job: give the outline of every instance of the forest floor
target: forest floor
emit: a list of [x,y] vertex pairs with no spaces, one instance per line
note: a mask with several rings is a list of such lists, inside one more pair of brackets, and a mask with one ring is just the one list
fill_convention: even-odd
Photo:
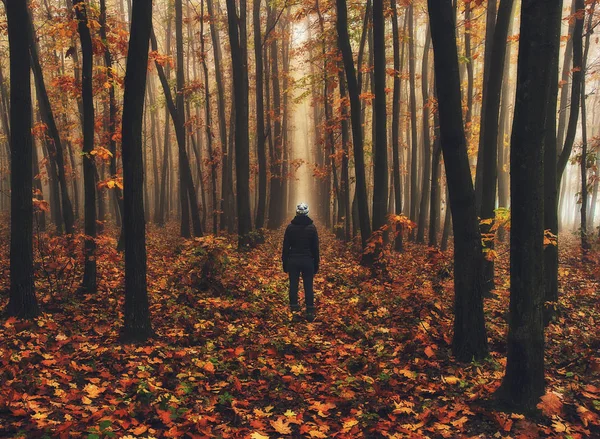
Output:
[[[232,239],[210,237],[189,241],[179,239],[174,224],[165,230],[150,227],[148,242],[148,273],[152,320],[156,337],[144,345],[124,345],[119,342],[123,304],[123,258],[114,251],[114,235],[100,239],[98,294],[76,293],[81,267],[80,243],[69,245],[61,238],[44,239],[37,247],[38,296],[43,314],[35,323],[3,318],[0,322],[0,438],[74,437],[93,438],[126,437],[250,438],[255,439],[284,437],[301,438],[600,438],[600,264],[597,259],[582,263],[574,239],[562,238],[560,280],[563,291],[558,306],[559,318],[547,330],[546,364],[547,391],[537,415],[529,417],[495,410],[491,398],[502,379],[505,363],[509,279],[507,246],[500,244],[497,262],[497,296],[486,300],[485,310],[490,350],[489,359],[468,364],[457,363],[450,354],[453,300],[451,251],[444,253],[407,243],[406,253],[387,255],[388,274],[375,277],[359,264],[357,250],[321,230],[322,265],[315,281],[317,312],[316,321],[292,323],[288,308],[286,275],[281,271],[280,254],[281,231],[267,233],[266,242],[250,252],[237,252]],[[0,306],[6,306],[8,282],[8,235],[5,229],[0,234]]]

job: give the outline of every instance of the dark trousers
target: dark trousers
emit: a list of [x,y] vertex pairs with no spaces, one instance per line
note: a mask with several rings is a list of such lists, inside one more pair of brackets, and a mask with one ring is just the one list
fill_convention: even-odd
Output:
[[313,258],[306,256],[297,257],[291,256],[288,262],[288,268],[290,283],[289,295],[290,301],[290,305],[293,310],[298,308],[298,295],[300,274],[302,276],[305,295],[305,300],[307,309],[314,309],[314,293],[313,289],[314,267],[314,262]]

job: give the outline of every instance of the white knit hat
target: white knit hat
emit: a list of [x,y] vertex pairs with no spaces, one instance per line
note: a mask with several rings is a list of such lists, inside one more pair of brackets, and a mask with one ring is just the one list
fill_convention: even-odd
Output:
[[309,208],[307,204],[305,203],[300,203],[299,205],[298,203],[296,210],[296,214],[299,215],[307,216],[309,213]]

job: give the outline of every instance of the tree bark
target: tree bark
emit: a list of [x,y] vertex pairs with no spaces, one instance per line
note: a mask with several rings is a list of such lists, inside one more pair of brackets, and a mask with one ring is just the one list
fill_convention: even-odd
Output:
[[246,24],[246,0],[239,0],[240,11],[239,16],[236,10],[236,2],[232,0],[227,0],[228,23],[233,71],[235,110],[235,152],[238,228],[238,245],[241,249],[249,244],[249,234],[252,230],[250,207],[249,180],[249,135],[248,68]]
[[[401,77],[402,60],[400,54],[400,41],[396,0],[390,0],[390,4],[392,11],[392,28],[394,67],[393,95],[392,114],[392,139],[393,171],[395,215],[402,215],[402,187],[400,173],[400,121]],[[396,251],[403,251],[403,244],[402,225],[398,223],[395,231],[396,235],[394,247]],[[404,23],[406,28],[406,17]]]
[[97,219],[96,212],[96,171],[94,157],[91,153],[94,149],[95,114],[93,95],[93,49],[90,31],[88,26],[87,3],[83,0],[75,0],[73,4],[78,22],[78,31],[80,38],[82,54],[81,84],[82,88],[83,122],[83,160],[85,215],[84,226],[85,236],[85,262],[82,288],[89,293],[95,293],[97,286],[96,258],[95,260]]
[[8,26],[8,36],[10,49],[10,85],[11,183],[11,224],[10,247],[10,283],[9,302],[6,309],[7,315],[22,318],[34,318],[40,313],[35,294],[33,256],[33,212],[32,189],[33,174],[32,163],[32,139],[31,134],[32,114],[30,72],[30,56],[22,56],[28,52],[31,35],[28,23],[28,9],[27,2],[20,0],[4,0]]
[[355,167],[356,189],[356,194],[359,216],[362,246],[364,250],[371,235],[367,198],[365,170],[361,116],[360,92],[357,80],[350,42],[348,32],[347,9],[346,0],[336,0],[337,16],[337,26],[338,44],[342,53],[351,107],[351,120],[353,140],[353,147]]
[[147,77],[148,47],[152,25],[152,0],[134,0],[133,6],[130,37],[125,80],[122,129],[122,152],[124,189],[123,193],[124,203],[123,227],[125,231],[125,303],[123,339],[127,341],[142,342],[152,335],[147,289],[146,270],[145,223],[144,216],[143,193],[144,168],[142,158],[142,121],[144,113],[144,101]]
[[544,291],[544,265],[543,250],[544,228],[544,135],[546,128],[549,90],[551,86],[552,72],[550,67],[558,42],[558,23],[561,7],[561,1],[540,2],[535,0],[524,0],[522,4],[515,110],[511,143],[511,246],[510,265],[511,281],[506,373],[496,395],[513,410],[533,410],[544,393],[544,333],[542,312]]
[[409,216],[411,221],[417,221],[418,197],[419,188],[418,187],[418,142],[416,108],[416,91],[415,68],[415,59],[414,40],[415,36],[414,25],[414,5],[411,3],[408,7],[408,22],[409,72],[410,106],[411,136],[410,194],[410,209]]
[[428,6],[435,61],[435,74],[440,122],[440,133],[454,226],[454,273],[455,295],[454,307],[455,315],[452,347],[454,355],[461,361],[484,358],[488,353],[481,286],[482,253],[480,233],[475,203],[475,196],[467,152],[462,115],[460,84],[454,17],[451,0],[428,0]]
[[253,0],[253,20],[254,36],[255,58],[256,92],[256,113],[257,135],[258,178],[258,199],[255,225],[258,230],[264,227],[266,208],[267,182],[267,162],[265,145],[266,141],[264,115],[264,97],[263,86],[264,82],[262,51],[261,22],[260,10],[261,0]]
[[427,216],[428,198],[430,194],[431,182],[431,150],[430,127],[430,120],[431,110],[429,100],[429,90],[428,79],[429,71],[428,66],[429,52],[431,41],[430,36],[429,25],[426,31],[426,39],[424,47],[421,78],[422,82],[422,89],[423,107],[422,112],[423,122],[423,169],[421,189],[421,194],[416,241],[419,243],[425,243],[425,228]]

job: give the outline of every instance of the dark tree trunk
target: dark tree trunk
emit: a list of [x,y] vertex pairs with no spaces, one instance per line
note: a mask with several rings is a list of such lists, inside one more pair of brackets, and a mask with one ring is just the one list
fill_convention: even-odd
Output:
[[[561,148],[564,144],[564,139],[565,135],[568,110],[569,82],[571,72],[570,69],[573,57],[573,45],[575,24],[576,20],[569,20],[568,33],[568,38],[565,47],[560,85],[560,102],[558,126],[557,141]],[[577,10],[577,0],[572,0],[570,12],[570,16],[573,16]]]
[[583,59],[582,39],[583,35],[584,19],[585,14],[584,11],[585,7],[584,0],[576,0],[575,5],[576,10],[575,17],[575,23],[573,31],[573,60],[572,81],[571,96],[569,120],[566,133],[565,141],[558,159],[557,179],[557,183],[560,184],[565,169],[572,151],[577,129],[581,96],[581,85],[584,78],[582,69]]
[[160,143],[160,138],[158,132],[158,124],[154,81],[147,79],[149,93],[151,117],[151,127],[152,143],[153,179],[153,203],[154,211],[153,222],[157,225],[159,222],[159,208],[160,190],[159,181],[158,158],[158,146]]
[[348,106],[347,99],[346,84],[342,68],[338,73],[339,77],[340,91],[341,127],[342,149],[343,153],[342,158],[341,183],[342,199],[344,222],[344,239],[349,242],[351,238],[351,231],[350,220],[351,216],[350,195],[349,162],[350,153],[349,150],[349,137],[348,114]]
[[426,32],[426,39],[424,47],[421,78],[422,79],[423,117],[423,169],[418,224],[416,241],[419,243],[425,243],[425,228],[427,215],[428,199],[430,194],[431,180],[431,151],[430,128],[430,120],[431,110],[429,102],[429,90],[428,79],[429,71],[428,66],[430,43],[431,45],[429,26]]
[[337,16],[337,26],[338,44],[342,53],[345,70],[351,109],[351,122],[352,128],[355,169],[356,187],[356,199],[358,207],[359,219],[361,233],[362,247],[366,249],[367,241],[370,237],[371,233],[367,200],[362,128],[361,119],[361,106],[359,96],[360,92],[356,74],[348,32],[347,9],[346,0],[336,0]]
[[81,81],[82,89],[83,121],[83,162],[85,214],[84,229],[86,237],[85,242],[85,263],[82,287],[86,292],[91,293],[95,292],[97,287],[96,259],[95,259],[97,218],[96,213],[96,171],[94,157],[91,153],[94,148],[94,132],[95,126],[92,76],[93,72],[93,49],[90,31],[88,24],[87,12],[88,4],[83,0],[74,0],[74,7],[78,21],[78,31],[80,38],[82,53],[82,77]]
[[219,34],[218,28],[216,22],[216,16],[214,12],[212,0],[207,0],[208,13],[211,19],[211,35],[213,48],[215,73],[217,87],[218,101],[219,130],[222,164],[221,162],[222,172],[221,205],[220,230],[224,230],[234,213],[231,211],[230,188],[230,175],[232,171],[227,164],[227,121],[225,113],[225,97],[223,76],[221,68],[222,58]]
[[[117,117],[117,104],[115,94],[112,56],[108,44],[106,18],[106,0],[100,0],[100,35],[104,43],[104,60],[109,88],[109,117],[108,126],[109,140],[109,150],[112,155],[110,159],[110,172],[112,180],[117,178],[117,169],[116,138],[115,140]],[[120,217],[122,218],[123,214],[123,195],[121,189],[116,186],[112,190],[115,203],[118,207]],[[121,229],[117,249],[122,251],[124,247],[124,229],[121,222]]]
[[585,38],[585,43],[582,64],[581,105],[582,141],[582,152],[580,165],[581,179],[581,222],[580,226],[581,248],[585,252],[591,248],[587,238],[588,226],[587,222],[588,208],[588,185],[587,176],[588,148],[586,94],[586,89],[585,76],[587,69],[587,64],[591,35],[593,31],[593,26],[592,22],[596,3],[594,0],[591,4]]
[[544,133],[546,126],[548,95],[552,77],[550,65],[559,40],[556,34],[559,30],[557,14],[561,11],[561,1],[543,2],[532,0],[524,0],[522,4],[516,100],[511,145],[511,255],[510,259],[511,281],[506,373],[496,395],[514,410],[534,409],[544,392],[544,331],[542,314],[544,291],[544,265],[543,250],[544,228],[543,216],[544,208]]
[[227,0],[228,22],[233,70],[235,110],[235,153],[238,221],[238,247],[245,247],[249,242],[249,234],[252,229],[250,207],[249,180],[249,138],[248,67],[246,21],[246,0],[239,0],[240,16],[236,10],[235,0]]
[[448,243],[451,230],[452,226],[452,221],[450,204],[448,188],[446,186],[446,206],[445,211],[443,228],[440,249],[445,252],[448,248]]
[[385,90],[387,74],[386,69],[384,5],[382,0],[373,0],[374,76],[375,91],[374,114],[374,120],[376,120],[376,135],[374,149],[374,177],[373,200],[373,230],[379,230],[386,225],[387,221],[388,177],[387,142],[387,127],[386,94]]
[[[208,67],[206,61],[206,56],[204,38],[204,20],[201,18],[200,37],[202,66],[204,75],[205,101],[205,125],[209,158],[211,170],[211,182],[213,234],[216,236],[218,232],[218,211],[217,188],[217,168],[218,164],[213,154],[214,154],[212,141],[213,137],[212,130],[212,122],[210,106],[210,93]],[[201,2],[201,15],[204,16],[204,1]]]
[[[272,37],[269,44],[270,50],[270,60],[273,102],[273,106],[271,111],[273,115],[273,137],[274,145],[271,151],[270,164],[270,197],[267,227],[273,230],[281,226],[283,215],[283,182],[282,167],[283,153],[281,119],[281,98],[278,57],[278,37]],[[269,26],[275,26],[275,18],[274,11],[269,10]]]
[[[557,40],[553,42],[549,65],[550,77],[550,83],[548,89],[546,123],[544,138],[544,229],[556,236],[556,245],[544,245],[544,289],[543,293],[544,311],[544,322],[549,324],[555,307],[546,302],[558,302],[558,191],[559,183],[557,179],[557,153],[558,145],[556,116],[559,81],[559,75],[558,70],[561,34],[560,29],[561,14],[557,13],[551,23],[555,30],[550,35]],[[563,94],[565,100],[567,87],[563,84]],[[565,104],[561,95],[561,106]],[[572,42],[568,41],[567,46],[572,46]],[[563,119],[564,110],[559,117]],[[570,26],[570,32],[572,32],[572,26]],[[566,80],[569,77],[567,72]]]
[[408,61],[409,65],[410,112],[411,128],[411,149],[410,182],[410,207],[409,216],[411,221],[417,221],[417,213],[419,199],[418,198],[418,148],[416,106],[416,88],[415,71],[414,28],[414,6],[412,3],[408,8],[408,37],[409,57]]
[[40,314],[34,290],[33,245],[33,213],[32,190],[33,173],[32,162],[32,139],[31,134],[32,114],[30,72],[30,57],[22,55],[27,53],[31,37],[28,22],[28,9],[27,2],[20,0],[4,0],[8,26],[8,35],[10,50],[10,81],[11,183],[11,223],[10,246],[10,285],[9,302],[6,309],[7,315],[22,318],[33,318]]
[[42,67],[40,63],[38,47],[30,11],[28,15],[28,24],[31,36],[30,51],[38,103],[43,122],[47,125],[49,137],[48,141],[49,155],[52,165],[56,167],[58,180],[60,187],[62,217],[65,227],[65,232],[72,235],[74,231],[74,221],[73,210],[68,192],[67,184],[65,174],[64,154],[62,144],[48,96],[43,76]]
[[254,0],[253,7],[253,21],[254,35],[255,57],[256,91],[256,113],[257,135],[258,176],[258,200],[256,212],[256,220],[255,225],[257,229],[263,228],[265,219],[267,187],[267,162],[265,145],[266,141],[264,115],[263,73],[262,45],[260,12],[261,0]]
[[429,246],[433,247],[437,247],[438,243],[438,234],[441,210],[441,186],[440,182],[441,178],[441,143],[439,127],[439,116],[437,110],[434,113],[434,139],[432,163],[431,193],[430,204],[429,240]]
[[[159,226],[163,227],[168,216],[167,194],[168,190],[169,164],[170,132],[170,125],[169,121],[170,109],[168,105],[165,111],[165,120],[163,144],[164,148],[163,153],[161,173],[161,185],[158,220],[157,222]],[[171,51],[171,17],[169,13],[167,19],[166,42],[166,55],[169,56]],[[151,46],[153,51],[159,49],[155,43],[154,33],[151,33]],[[165,77],[167,84],[170,76],[170,71],[168,63],[166,67]]]
[[465,19],[464,40],[466,64],[467,76],[467,106],[465,118],[465,124],[466,132],[469,139],[471,136],[471,128],[473,112],[473,94],[474,82],[473,61],[471,45],[471,3],[467,2],[465,5]]
[[484,242],[483,282],[484,294],[489,294],[494,288],[494,263],[490,252],[494,250],[494,240],[493,223],[495,219],[497,179],[498,132],[499,114],[507,40],[510,21],[512,16],[513,0],[500,0],[498,11],[498,18],[493,35],[493,39],[490,43],[491,49],[491,57],[489,67],[490,72],[488,76],[486,98],[484,102],[485,109],[482,113],[485,117],[482,122],[482,140],[479,147],[484,150],[481,157],[482,163],[480,168],[481,176],[481,231]]
[[480,233],[475,203],[475,196],[467,152],[462,115],[460,83],[454,17],[451,0],[428,0],[428,6],[435,61],[435,73],[440,123],[440,133],[454,226],[454,281],[455,285],[453,353],[461,361],[484,358],[488,353],[481,286],[482,253]]
[[[493,44],[496,26],[496,14],[497,0],[487,0],[486,19],[485,45],[484,56],[484,65],[482,91],[482,103],[480,120],[485,121],[486,119],[489,79],[492,71],[491,64],[493,57]],[[481,207],[483,192],[485,187],[483,183],[484,175],[483,167],[485,161],[484,156],[487,146],[484,141],[485,131],[487,127],[484,122],[480,123],[479,144],[477,156],[475,189],[477,212],[481,217]],[[484,272],[489,269],[484,266]],[[486,274],[484,274],[484,282],[486,282],[485,278]],[[488,286],[484,285],[485,289]]]
[[[402,214],[402,187],[400,173],[400,109],[401,87],[401,70],[400,41],[396,0],[390,0],[390,4],[392,11],[392,29],[394,64],[393,98],[392,114],[392,138],[393,172],[395,211],[396,216]],[[402,225],[398,222],[395,229],[396,235],[394,247],[396,251],[403,251],[403,246]],[[404,21],[406,27],[406,17]]]
[[147,73],[148,55],[148,46],[152,25],[152,0],[134,0],[125,81],[122,129],[122,152],[124,191],[123,190],[124,206],[123,225],[125,232],[125,304],[123,338],[127,341],[141,342],[146,340],[152,333],[147,292],[145,230],[143,195],[144,168],[142,158],[142,124]]

